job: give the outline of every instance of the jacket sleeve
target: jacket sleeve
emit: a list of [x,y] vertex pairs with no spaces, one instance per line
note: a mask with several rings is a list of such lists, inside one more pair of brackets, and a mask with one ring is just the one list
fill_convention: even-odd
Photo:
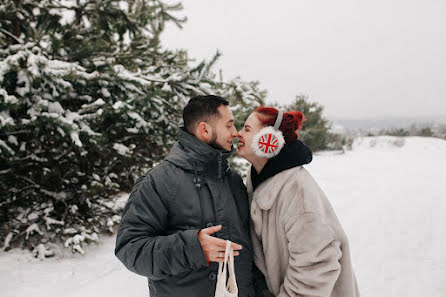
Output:
[[159,280],[185,272],[208,266],[197,234],[199,230],[188,230],[180,231],[170,235],[165,235],[168,217],[167,200],[163,199],[168,193],[159,193],[150,172],[148,176],[139,178],[135,184],[128,201],[123,211],[121,222],[117,233],[115,255],[129,270],[138,274],[155,280]]
[[319,215],[312,213],[304,213],[288,219],[285,225],[285,231],[288,242],[289,258],[289,263],[284,281],[282,285],[278,296],[282,297],[289,296],[312,296],[329,297],[338,278],[341,270],[341,266],[339,262],[342,255],[340,247],[340,241],[336,240],[333,229],[328,225],[323,222]]

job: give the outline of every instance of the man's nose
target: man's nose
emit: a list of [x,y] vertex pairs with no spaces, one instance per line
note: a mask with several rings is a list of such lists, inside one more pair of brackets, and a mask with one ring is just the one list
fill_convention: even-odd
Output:
[[232,137],[238,137],[238,132],[235,128],[235,126],[232,131]]

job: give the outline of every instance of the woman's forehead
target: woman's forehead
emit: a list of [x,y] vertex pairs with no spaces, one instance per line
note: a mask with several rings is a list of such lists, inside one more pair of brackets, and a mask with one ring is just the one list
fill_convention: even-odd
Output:
[[260,122],[258,118],[257,119],[257,114],[254,112],[250,114],[245,123],[245,125],[248,125],[252,127],[258,127],[260,126]]

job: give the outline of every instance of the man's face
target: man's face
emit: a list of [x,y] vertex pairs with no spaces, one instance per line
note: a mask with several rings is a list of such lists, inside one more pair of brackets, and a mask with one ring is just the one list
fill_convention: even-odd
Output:
[[233,143],[233,139],[237,137],[237,132],[234,125],[233,115],[231,111],[228,106],[224,105],[219,105],[218,110],[219,116],[215,116],[211,123],[212,129],[210,142],[208,144],[213,147],[219,149],[223,149],[230,152]]

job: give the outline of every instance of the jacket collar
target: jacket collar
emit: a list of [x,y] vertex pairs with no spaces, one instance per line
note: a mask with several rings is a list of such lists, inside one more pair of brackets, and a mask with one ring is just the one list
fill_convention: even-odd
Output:
[[229,169],[227,158],[232,154],[232,151],[220,150],[212,147],[196,138],[194,135],[190,134],[181,126],[178,133],[178,140],[174,145],[166,158],[166,160],[172,163],[186,171],[191,172],[197,171],[198,173],[221,178]]

